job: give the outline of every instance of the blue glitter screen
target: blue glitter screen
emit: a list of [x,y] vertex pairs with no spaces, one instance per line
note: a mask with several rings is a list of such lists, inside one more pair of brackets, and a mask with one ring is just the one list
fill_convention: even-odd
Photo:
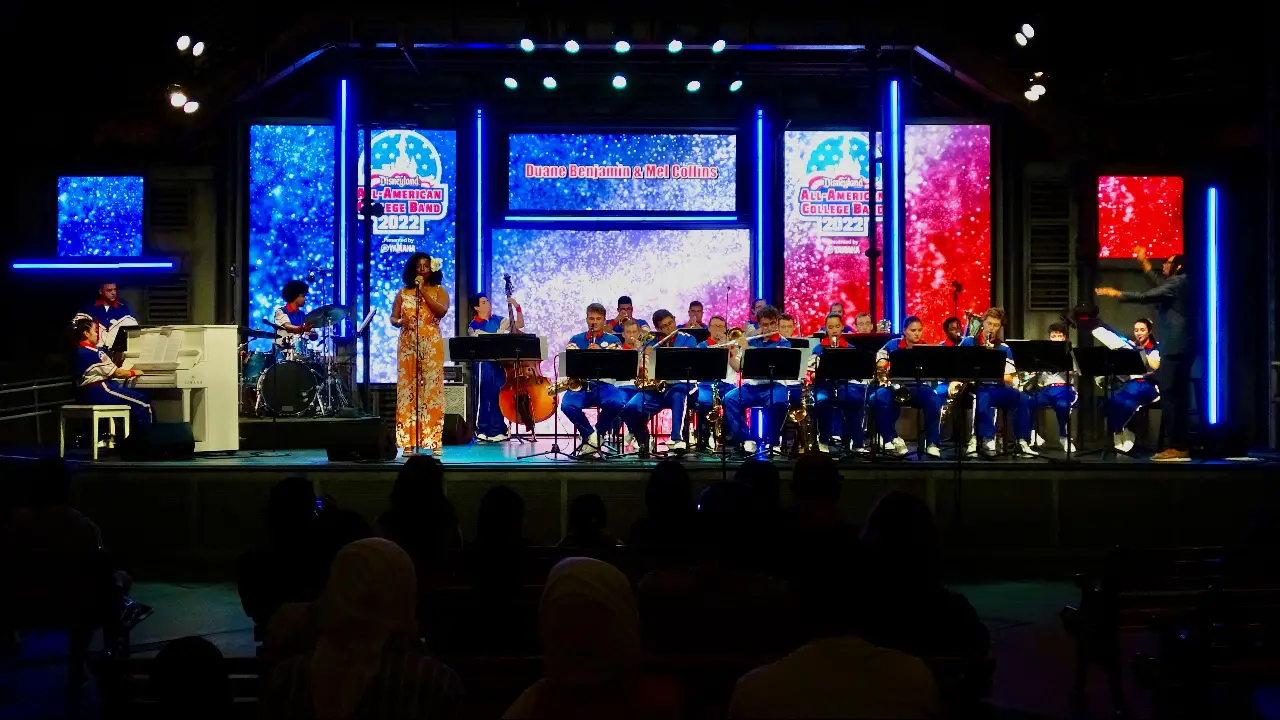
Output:
[[[384,214],[374,219],[369,307],[378,311],[369,327],[371,383],[396,383],[399,330],[390,325],[389,318],[396,295],[403,286],[402,273],[408,259],[414,252],[423,252],[442,260],[443,286],[453,301],[455,290],[456,205],[454,195],[457,174],[456,132],[452,131],[413,129],[378,129],[371,132],[372,158],[372,188],[374,197],[384,205]],[[355,298],[363,298],[363,234],[358,234],[354,245],[357,265]],[[357,198],[363,195],[365,161],[363,136],[361,132],[359,146]],[[447,338],[455,335],[455,319],[451,314],[441,321],[442,335]],[[364,378],[362,341],[359,356],[359,377]]]
[[512,134],[509,139],[509,210],[514,211],[648,211],[670,213],[707,212],[733,212],[736,207],[736,136],[731,134]]
[[[333,302],[335,281],[335,132],[331,125],[252,125],[249,134],[249,298],[248,325],[254,328],[264,328],[260,320],[273,318],[276,307],[282,306],[281,292],[285,283],[294,279],[305,280],[311,287],[306,301],[309,309]],[[251,343],[252,350],[264,351],[270,348],[270,340],[256,340]]]
[[143,178],[139,176],[58,177],[58,196],[57,253],[59,257],[114,256],[141,256],[143,247]]

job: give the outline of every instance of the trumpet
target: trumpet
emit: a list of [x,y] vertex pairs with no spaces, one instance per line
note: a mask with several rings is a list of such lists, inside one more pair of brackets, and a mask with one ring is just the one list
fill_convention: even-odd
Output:
[[911,393],[909,389],[901,385],[890,380],[888,373],[888,366],[876,368],[875,377],[876,382],[881,386],[890,388],[894,402],[899,405],[904,405],[910,402],[911,397]]
[[966,391],[968,387],[968,383],[957,381],[948,382],[947,398],[941,410],[940,421],[946,419],[949,415],[957,398]]

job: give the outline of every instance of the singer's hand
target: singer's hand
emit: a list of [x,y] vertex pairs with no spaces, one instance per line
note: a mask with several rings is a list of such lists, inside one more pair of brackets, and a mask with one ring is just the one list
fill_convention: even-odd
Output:
[[417,288],[421,288],[425,279],[419,275],[415,277],[415,284]]

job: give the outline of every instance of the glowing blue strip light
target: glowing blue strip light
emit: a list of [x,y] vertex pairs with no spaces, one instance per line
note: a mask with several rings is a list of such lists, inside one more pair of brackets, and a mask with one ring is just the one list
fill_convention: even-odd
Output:
[[764,278],[765,193],[764,188],[764,175],[765,171],[764,156],[765,141],[764,136],[764,112],[762,108],[756,108],[755,146],[755,160],[756,176],[755,199],[756,239],[754,276],[755,284],[754,298],[765,297]]
[[1219,423],[1220,409],[1220,341],[1221,337],[1219,295],[1219,190],[1215,187],[1210,187],[1207,192],[1206,275],[1205,287],[1207,292],[1206,305],[1208,312],[1208,362],[1207,422],[1212,425]]
[[476,151],[476,189],[475,248],[475,277],[473,293],[483,292],[485,288],[484,275],[484,193],[483,189],[484,169],[484,157],[483,148],[484,142],[483,119],[483,112],[481,108],[477,108],[476,113],[475,135]]
[[78,270],[91,270],[95,271],[110,270],[153,271],[171,271],[177,268],[175,261],[123,262],[115,262],[109,261],[97,262],[25,261],[16,261],[11,264],[11,268],[18,271],[35,270],[50,270],[55,271]]
[[904,248],[902,228],[902,214],[901,179],[903,152],[903,141],[900,84],[897,79],[891,79],[888,88],[889,133],[888,166],[888,177],[889,199],[886,216],[890,220],[886,237],[892,250],[888,255],[890,259],[889,316],[895,331],[900,331],[903,317],[904,291],[903,284]]
[[338,201],[338,225],[339,229],[338,256],[339,277],[338,292],[338,303],[345,306],[347,302],[347,261],[348,239],[346,214],[348,197],[346,185],[347,175],[348,107],[348,80],[341,79],[339,85],[339,136],[340,150],[338,154],[339,162]]
[[735,215],[677,215],[655,216],[603,215],[579,216],[540,216],[510,215],[504,218],[506,222],[525,223],[555,222],[559,223],[570,222],[595,223],[601,222],[674,223],[705,222],[737,222],[739,218]]

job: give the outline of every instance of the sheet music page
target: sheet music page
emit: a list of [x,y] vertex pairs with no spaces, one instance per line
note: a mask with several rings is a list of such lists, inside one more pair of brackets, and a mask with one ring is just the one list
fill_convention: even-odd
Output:
[[166,363],[173,363],[177,362],[178,352],[183,348],[184,331],[177,330],[173,330],[169,336],[166,345],[162,361]]
[[802,354],[798,375],[793,379],[798,380],[802,380],[807,373],[813,352],[811,347],[807,346],[803,348],[795,348],[801,350]]
[[160,362],[164,354],[168,339],[168,335],[163,332],[144,332],[145,336],[151,340],[147,345],[147,350],[141,359],[143,362],[150,363]]
[[1132,346],[1127,339],[1111,330],[1101,326],[1095,326],[1091,333],[1093,337],[1106,347],[1113,350],[1122,349],[1131,349]]

